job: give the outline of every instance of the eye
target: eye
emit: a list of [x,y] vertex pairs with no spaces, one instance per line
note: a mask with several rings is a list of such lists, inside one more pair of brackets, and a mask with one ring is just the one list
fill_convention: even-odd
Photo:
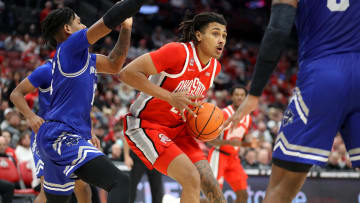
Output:
[[213,32],[212,34],[216,37],[220,35],[218,32]]

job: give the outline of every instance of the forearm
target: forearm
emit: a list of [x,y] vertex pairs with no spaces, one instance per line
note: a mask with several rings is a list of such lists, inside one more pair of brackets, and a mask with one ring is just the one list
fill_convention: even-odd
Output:
[[281,3],[273,5],[272,10],[270,21],[261,44],[258,58],[255,67],[255,71],[251,85],[249,93],[255,96],[260,96],[272,73],[276,66],[279,59],[281,55],[282,50],[284,49],[292,28],[296,13],[296,9],[293,5]]
[[129,158],[130,156],[130,149],[128,144],[126,140],[127,139],[123,139],[124,145],[124,156],[125,158]]
[[215,140],[208,142],[210,144],[214,146],[219,146],[228,145],[235,146],[239,146],[243,143],[241,141],[237,140],[227,140],[215,139]]
[[140,8],[145,2],[145,0],[123,0],[125,1],[120,1],[116,3],[113,7],[109,9],[102,19],[103,19],[104,23],[108,28],[113,30],[116,26],[120,24],[126,19],[132,16],[137,13]]
[[119,67],[121,68],[125,62],[127,55],[128,50],[130,45],[131,31],[131,27],[127,27],[123,26],[122,27],[120,31],[118,39],[114,47],[108,56],[110,61],[113,63],[114,63],[114,67]]
[[13,91],[10,96],[10,99],[12,102],[18,109],[25,118],[30,118],[30,117],[35,115],[35,113],[31,110],[26,101],[23,94],[17,91]]

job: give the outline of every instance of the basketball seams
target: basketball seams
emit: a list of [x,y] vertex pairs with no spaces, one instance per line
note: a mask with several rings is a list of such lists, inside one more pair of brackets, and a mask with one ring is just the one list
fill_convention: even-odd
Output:
[[[213,133],[218,130],[220,126],[224,123],[224,116],[221,123],[215,130],[212,131],[212,132],[204,134],[200,134],[203,135],[209,135]],[[201,136],[200,135],[200,137],[201,137]]]
[[215,104],[213,108],[213,109],[208,119],[203,128],[196,137],[197,138],[199,138],[202,134],[202,133],[205,129],[212,117],[214,112],[215,112],[216,108]]

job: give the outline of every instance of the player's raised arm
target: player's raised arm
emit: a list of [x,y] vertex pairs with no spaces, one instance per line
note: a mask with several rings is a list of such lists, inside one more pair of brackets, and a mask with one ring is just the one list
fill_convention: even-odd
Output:
[[89,44],[93,44],[97,42],[98,40],[102,38],[128,18],[136,14],[140,8],[145,2],[145,0],[124,0],[118,2],[111,8],[107,11],[105,15],[88,29],[87,33],[87,37]]
[[133,21],[130,17],[121,24],[121,28],[118,39],[114,47],[107,57],[106,56],[98,54],[97,57],[96,64],[98,74],[99,73],[105,73],[114,74],[119,73],[122,68],[127,56],[128,48],[129,50],[130,43],[132,24]]
[[265,86],[277,64],[278,61],[285,46],[292,29],[296,14],[297,0],[274,0],[272,7],[270,21],[268,25],[261,44],[258,58],[255,67],[255,71],[249,93],[254,96],[260,96]]

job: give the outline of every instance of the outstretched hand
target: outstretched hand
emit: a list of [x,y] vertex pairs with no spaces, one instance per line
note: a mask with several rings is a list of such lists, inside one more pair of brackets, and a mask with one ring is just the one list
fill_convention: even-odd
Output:
[[232,116],[226,120],[221,128],[221,131],[224,131],[231,123],[230,130],[230,131],[234,130],[243,117],[249,114],[253,111],[257,109],[259,101],[259,97],[254,96],[252,95],[248,95],[243,102]]

